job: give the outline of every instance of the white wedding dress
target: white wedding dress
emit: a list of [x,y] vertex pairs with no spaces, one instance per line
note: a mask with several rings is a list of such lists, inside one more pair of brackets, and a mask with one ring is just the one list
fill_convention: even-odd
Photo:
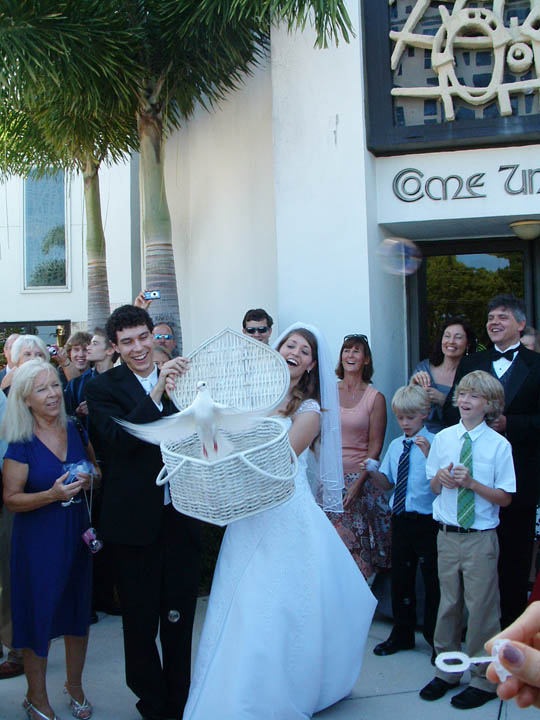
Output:
[[[295,493],[291,499],[278,507],[232,523],[226,530],[216,568],[206,617],[194,669],[190,693],[183,718],[189,720],[302,720],[347,696],[351,691],[360,672],[365,644],[376,603],[363,577],[339,536],[313,498],[306,475],[307,450],[300,456]],[[306,400],[298,411],[319,410],[318,403]]]

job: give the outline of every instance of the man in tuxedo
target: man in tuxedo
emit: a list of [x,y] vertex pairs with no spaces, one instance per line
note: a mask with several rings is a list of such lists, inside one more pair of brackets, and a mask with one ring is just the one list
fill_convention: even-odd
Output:
[[[89,381],[86,390],[91,432],[96,432],[107,449],[108,470],[99,529],[100,537],[114,548],[118,588],[122,610],[127,684],[138,697],[137,707],[144,719],[151,720],[180,720],[188,693],[190,680],[191,640],[199,575],[200,529],[198,522],[175,511],[170,503],[168,486],[159,487],[154,483],[162,465],[160,447],[145,443],[126,433],[113,419],[119,418],[136,423],[151,422],[175,411],[164,392],[167,378],[172,378],[187,371],[188,363],[184,358],[176,358],[164,364],[160,374],[152,359],[153,323],[147,311],[126,304],[114,311],[107,322],[106,334],[124,362]],[[155,639],[159,628],[163,661],[160,661]]]
[[448,395],[443,411],[445,422],[449,426],[460,420],[452,402],[454,388],[463,376],[474,370],[485,370],[498,378],[504,387],[505,397],[505,412],[492,424],[493,428],[505,436],[511,443],[516,474],[517,488],[510,505],[501,509],[498,531],[500,549],[499,564],[499,583],[501,599],[501,620],[503,628],[514,621],[524,610],[527,602],[528,580],[534,536],[536,507],[538,497],[540,460],[540,355],[529,350],[520,344],[520,334],[526,324],[525,306],[521,300],[511,295],[498,295],[488,302],[487,333],[494,345],[493,349],[463,357],[457,369],[453,386]]

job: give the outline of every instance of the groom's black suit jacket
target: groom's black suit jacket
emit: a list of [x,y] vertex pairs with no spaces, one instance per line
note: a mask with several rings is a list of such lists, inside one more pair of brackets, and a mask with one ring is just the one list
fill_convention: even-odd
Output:
[[[523,612],[527,602],[528,578],[531,560],[536,509],[540,485],[540,355],[520,346],[511,366],[511,373],[505,385],[505,407],[503,413],[507,419],[505,435],[511,445],[516,476],[516,491],[509,506],[500,509],[500,522],[498,533],[500,546],[499,567],[499,583],[501,598],[502,627],[505,627]],[[491,350],[463,357],[457,369],[453,387],[448,395],[443,411],[446,426],[459,422],[459,411],[451,405],[454,389],[464,375],[474,370],[483,370],[493,375]]]
[[[182,715],[190,684],[191,640],[199,573],[200,529],[198,521],[177,512],[170,506],[164,507],[164,488],[154,483],[162,465],[160,448],[137,439],[124,431],[114,418],[140,423],[151,422],[175,411],[170,402],[164,397],[162,413],[128,367],[122,364],[94,378],[86,386],[91,436],[98,433],[107,464],[107,480],[104,490],[99,534],[106,543],[111,543],[115,553],[117,583],[122,607],[127,683],[139,699],[137,706],[143,717],[177,718]],[[178,622],[168,621],[169,610],[178,611],[180,618]],[[162,649],[162,664],[156,648],[158,626]]]
[[99,532],[104,541],[134,545],[148,545],[155,541],[160,529],[164,510],[163,500],[164,488],[155,484],[155,480],[163,464],[159,446],[149,444],[137,439],[125,431],[113,418],[117,418],[136,423],[152,422],[175,411],[168,399],[163,398],[163,412],[160,411],[150,396],[146,394],[140,382],[126,365],[119,365],[87,382],[86,391],[90,422],[90,437],[97,433],[101,446],[106,447],[107,469],[107,481],[104,491]]

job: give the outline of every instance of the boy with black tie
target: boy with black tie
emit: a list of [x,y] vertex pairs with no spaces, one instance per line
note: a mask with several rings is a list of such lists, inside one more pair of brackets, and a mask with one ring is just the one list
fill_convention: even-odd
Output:
[[419,563],[425,587],[425,600],[423,634],[428,644],[433,645],[433,636],[439,601],[439,584],[437,574],[437,526],[432,517],[432,504],[435,496],[431,490],[426,474],[426,461],[433,435],[423,425],[430,408],[430,400],[425,390],[416,384],[399,388],[392,399],[392,409],[404,434],[392,441],[378,470],[367,468],[371,481],[383,489],[395,490],[389,504],[392,510],[391,586],[393,621],[393,630],[387,640],[376,645],[373,651],[378,656],[390,655],[402,650],[411,649],[415,646],[416,608],[415,588],[417,568]]

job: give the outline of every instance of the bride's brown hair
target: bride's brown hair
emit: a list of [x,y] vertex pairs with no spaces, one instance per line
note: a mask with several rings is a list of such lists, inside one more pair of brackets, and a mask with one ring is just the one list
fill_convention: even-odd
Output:
[[296,328],[292,330],[282,339],[277,348],[278,352],[282,346],[292,335],[297,334],[307,341],[311,349],[312,355],[312,359],[315,364],[310,372],[305,371],[297,384],[293,389],[291,394],[291,398],[282,413],[286,417],[293,415],[304,400],[309,399],[314,399],[320,404],[320,389],[318,365],[318,347],[316,338],[310,331],[304,328]]

